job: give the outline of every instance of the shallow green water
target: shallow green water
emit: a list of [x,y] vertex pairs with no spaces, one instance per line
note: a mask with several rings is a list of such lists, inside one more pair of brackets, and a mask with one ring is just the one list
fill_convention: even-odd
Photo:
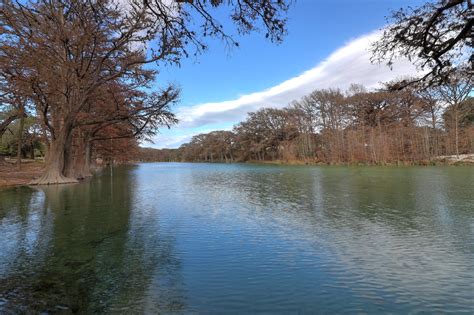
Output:
[[474,167],[375,168],[317,167],[156,163],[114,169],[81,184],[31,188],[23,187],[0,190],[0,313],[44,312],[115,313],[252,313],[256,312],[279,313],[473,313],[474,306]]

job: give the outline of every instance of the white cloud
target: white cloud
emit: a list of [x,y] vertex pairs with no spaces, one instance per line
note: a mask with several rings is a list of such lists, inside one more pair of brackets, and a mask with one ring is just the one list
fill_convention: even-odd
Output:
[[[416,74],[416,68],[407,60],[399,60],[391,71],[386,65],[377,65],[370,62],[370,45],[382,33],[378,31],[363,36],[351,41],[337,50],[315,67],[266,90],[245,95],[233,100],[200,104],[180,109],[177,113],[181,123],[170,132],[177,131],[180,135],[187,132],[188,136],[181,139],[176,138],[174,147],[191,137],[192,130],[203,127],[207,129],[216,124],[235,123],[245,119],[247,113],[263,107],[283,107],[316,89],[329,88],[337,88],[346,89],[353,83],[361,84],[370,89],[377,88],[381,83],[389,81],[399,77]],[[159,135],[156,139],[156,147],[166,147]],[[203,132],[199,130],[193,134]]]
[[178,147],[182,144],[187,142],[192,138],[193,134],[193,133],[182,135],[169,135],[169,132],[165,132],[165,133],[157,135],[154,140],[155,143],[151,145],[149,143],[145,142],[142,143],[141,146],[146,147],[169,148],[174,148]]

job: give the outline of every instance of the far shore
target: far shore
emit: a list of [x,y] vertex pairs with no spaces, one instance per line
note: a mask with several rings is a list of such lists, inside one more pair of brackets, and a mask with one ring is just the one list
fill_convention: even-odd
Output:
[[209,161],[162,161],[142,160],[132,162],[134,163],[153,163],[157,162],[186,163],[204,163],[227,164],[239,163],[246,164],[285,165],[297,165],[320,166],[451,166],[466,166],[464,165],[474,166],[474,153],[470,154],[462,154],[458,156],[454,155],[436,157],[429,160],[405,161],[397,161],[373,163],[362,162],[346,163],[327,163],[315,160],[286,160],[282,159],[274,160],[258,160],[236,161],[223,161],[219,160]]
[[385,162],[373,163],[356,162],[354,163],[337,163],[331,164],[310,160],[275,160],[265,161],[253,160],[247,161],[244,163],[262,164],[285,165],[299,165],[330,166],[436,166],[457,165],[474,165],[474,154],[463,154],[458,156],[454,155],[446,156],[441,156],[434,158],[430,160],[408,161]]
[[[292,165],[327,166],[395,166],[474,166],[474,154],[464,154],[457,157],[456,155],[446,156],[440,156],[431,160],[425,160],[410,162],[403,161],[397,162],[372,164],[362,163],[354,163],[330,164],[309,160],[305,161],[301,160],[281,160],[263,161],[253,160],[242,162],[231,162],[234,163],[259,164],[276,165]],[[30,181],[40,176],[44,166],[44,161],[40,160],[27,160],[23,160],[20,168],[16,165],[14,160],[5,160],[5,162],[0,164],[0,187],[19,186],[28,185]],[[164,162],[162,161],[135,161],[130,164],[143,163]],[[209,162],[192,162],[195,163],[218,163],[225,164],[225,162],[214,161],[216,162],[207,161]]]

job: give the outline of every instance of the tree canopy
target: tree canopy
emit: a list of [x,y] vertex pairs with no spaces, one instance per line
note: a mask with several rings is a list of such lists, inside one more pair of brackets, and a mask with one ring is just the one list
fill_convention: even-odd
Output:
[[410,7],[401,9],[392,13],[388,20],[388,26],[384,30],[381,39],[373,44],[373,62],[386,62],[390,67],[398,57],[407,57],[425,73],[421,77],[411,80],[402,81],[394,88],[402,88],[414,83],[421,83],[425,85],[435,85],[446,81],[455,72],[465,72],[472,76],[474,69],[474,56],[473,52],[474,40],[473,34],[474,19],[472,0],[436,0],[415,8]]
[[228,44],[237,45],[236,38],[214,18],[215,9],[219,7],[227,10],[239,33],[244,34],[262,28],[271,42],[280,42],[285,34],[287,3],[282,0],[267,1],[247,0],[225,1],[175,1],[53,0],[41,0],[17,1],[7,0],[1,2],[0,17],[0,85],[1,107],[10,113],[2,122],[2,131],[15,120],[27,114],[37,118],[47,147],[46,166],[44,174],[33,183],[42,184],[74,182],[76,178],[88,175],[88,162],[92,145],[102,140],[113,139],[148,139],[156,133],[159,127],[170,126],[177,121],[170,109],[179,99],[179,89],[172,84],[153,91],[151,85],[158,74],[157,68],[151,69],[147,64],[156,63],[160,66],[171,63],[177,64],[191,53],[198,54],[206,49],[206,37],[218,37]]

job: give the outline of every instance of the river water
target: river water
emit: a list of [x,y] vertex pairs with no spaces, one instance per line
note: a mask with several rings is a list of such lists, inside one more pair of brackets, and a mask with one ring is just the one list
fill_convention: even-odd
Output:
[[175,313],[371,313],[474,313],[474,167],[332,167],[219,164],[153,163],[106,170],[89,181],[78,184],[37,187],[19,187],[0,190],[0,313]]

